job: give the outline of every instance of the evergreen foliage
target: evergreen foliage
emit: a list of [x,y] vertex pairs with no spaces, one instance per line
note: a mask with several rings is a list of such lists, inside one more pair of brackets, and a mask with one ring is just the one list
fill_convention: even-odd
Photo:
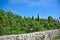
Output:
[[[12,12],[6,12],[2,10],[0,10],[0,35],[4,35],[15,34],[27,33],[39,31],[49,30],[56,29],[60,29],[60,21],[53,18],[54,17],[49,16],[47,19],[39,18],[39,14],[38,13],[37,18],[34,18],[34,16],[30,17],[26,17],[26,15],[23,19],[21,16],[13,14]],[[59,18],[60,18],[60,17],[59,16]]]

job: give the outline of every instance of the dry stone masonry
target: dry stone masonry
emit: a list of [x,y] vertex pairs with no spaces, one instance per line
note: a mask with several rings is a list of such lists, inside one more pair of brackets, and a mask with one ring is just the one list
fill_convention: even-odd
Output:
[[54,38],[52,37],[59,36],[60,34],[60,30],[56,29],[57,30],[52,30],[41,32],[37,32],[24,34],[16,35],[10,35],[4,36],[0,36],[0,40],[52,40]]

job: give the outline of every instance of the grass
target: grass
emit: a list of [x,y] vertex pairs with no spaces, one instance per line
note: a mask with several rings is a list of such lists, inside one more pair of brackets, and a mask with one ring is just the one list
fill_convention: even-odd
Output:
[[58,36],[53,38],[53,40],[60,40],[60,35]]

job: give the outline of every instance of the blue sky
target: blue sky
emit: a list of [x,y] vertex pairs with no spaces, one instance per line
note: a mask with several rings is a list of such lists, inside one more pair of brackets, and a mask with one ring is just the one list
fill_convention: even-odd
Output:
[[31,16],[29,17],[33,16],[36,17],[39,12],[40,18],[48,18],[46,17],[51,16],[55,18],[56,18],[60,17],[60,0],[0,0],[0,9],[2,9],[6,11],[10,11],[14,13],[15,14],[21,15],[22,17],[27,16]]

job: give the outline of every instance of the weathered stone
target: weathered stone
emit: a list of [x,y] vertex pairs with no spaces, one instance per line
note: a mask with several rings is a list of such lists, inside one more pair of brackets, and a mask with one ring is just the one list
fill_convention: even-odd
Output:
[[37,32],[25,34],[17,35],[10,35],[4,36],[0,36],[0,40],[52,40],[54,38],[52,37],[59,36],[60,34],[60,30],[56,30],[58,29],[54,30],[53,30],[41,32]]

